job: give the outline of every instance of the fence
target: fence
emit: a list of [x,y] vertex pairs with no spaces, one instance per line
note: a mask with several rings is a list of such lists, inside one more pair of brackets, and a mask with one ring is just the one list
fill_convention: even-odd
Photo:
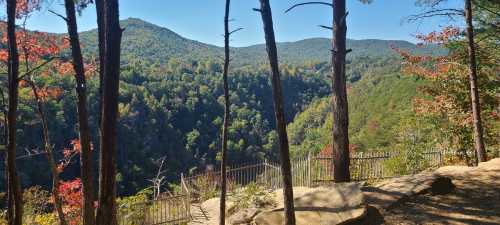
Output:
[[[193,200],[202,200],[217,196],[220,189],[221,172],[217,170],[210,170],[187,177],[181,174],[181,193],[173,196],[142,202],[135,203],[127,206],[120,206],[118,218],[119,225],[149,225],[172,224],[182,224],[190,221],[191,217],[190,207]],[[429,151],[414,155],[404,155],[386,152],[374,152],[353,154],[350,158],[350,164],[351,180],[358,181],[388,178],[404,174],[391,171],[389,165],[392,160],[412,163],[404,166],[412,168],[405,173],[415,173],[427,168],[442,166],[445,156],[457,154],[451,151]],[[228,194],[232,194],[236,190],[251,183],[256,183],[261,186],[271,189],[282,188],[281,168],[280,163],[264,161],[229,167],[226,172]],[[291,160],[293,186],[300,186],[313,187],[333,182],[333,157],[315,157],[307,156]]]
[[[402,175],[410,173],[416,173],[428,168],[438,167],[442,165],[445,155],[455,154],[455,152],[445,151],[429,151],[418,154],[418,156],[404,155],[387,152],[377,152],[359,153],[351,155],[350,160],[350,165],[351,179],[354,181],[361,181],[383,179]],[[265,160],[236,167],[229,167],[226,172],[228,193],[234,192],[233,191],[250,183],[256,183],[261,186],[271,189],[282,188],[281,168],[279,163]],[[291,163],[292,167],[292,181],[294,186],[300,186],[313,187],[334,182],[333,175],[333,157],[315,157],[307,156],[305,157],[293,159]],[[211,170],[183,178],[195,199],[202,200],[217,196],[219,192],[221,172],[218,170]],[[391,159],[400,163],[402,159],[403,165],[396,166],[408,167],[407,171],[391,171],[390,164]]]
[[189,222],[191,218],[190,207],[191,209],[191,194],[182,176],[181,179],[181,193],[175,195],[147,201],[140,201],[136,203],[132,203],[131,205],[123,205],[119,207],[118,220],[118,225],[147,225],[180,224]]

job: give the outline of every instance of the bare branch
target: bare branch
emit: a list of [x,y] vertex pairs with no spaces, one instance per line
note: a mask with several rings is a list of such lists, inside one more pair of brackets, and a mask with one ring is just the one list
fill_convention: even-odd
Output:
[[333,4],[325,2],[313,1],[315,2],[309,2],[299,3],[292,6],[286,10],[285,9],[285,13],[287,13],[297,7],[305,5],[309,5],[313,4],[320,5],[324,5],[329,6],[333,8]]
[[443,16],[448,17],[453,21],[455,16],[465,16],[465,14],[463,10],[455,9],[431,9],[433,10],[426,11],[421,13],[408,16],[406,19],[409,22],[413,22],[427,18],[439,16]]
[[49,12],[61,18],[65,21],[68,22],[68,19],[64,16],[52,10],[48,10]]
[[318,25],[319,27],[330,30],[333,30],[333,27],[322,25]]
[[48,59],[44,62],[30,70],[26,72],[17,79],[22,80],[25,78],[25,77],[30,75],[30,74],[43,67],[55,59],[61,58],[59,57],[52,57]]
[[257,8],[254,8],[251,10],[261,13],[263,12],[261,10]]
[[243,30],[243,28],[238,28],[234,30],[230,32],[229,31],[229,35],[233,35],[232,34],[237,32],[241,30]]

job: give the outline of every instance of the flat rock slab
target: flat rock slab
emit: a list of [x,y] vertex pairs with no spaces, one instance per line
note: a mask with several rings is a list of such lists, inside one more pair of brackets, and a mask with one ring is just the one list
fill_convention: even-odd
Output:
[[380,211],[388,210],[398,203],[402,200],[406,198],[430,189],[433,183],[438,177],[437,173],[431,172],[424,172],[414,175],[409,175],[396,178],[389,179],[369,187],[364,187],[363,189],[366,200],[367,203]]
[[[336,184],[329,187],[323,187],[311,189],[303,189],[299,191],[294,199],[296,222],[297,225],[309,225],[313,224],[324,225],[331,225],[342,224],[360,219],[366,214],[366,208],[363,193],[361,192],[359,183],[346,183],[344,184]],[[258,214],[255,218],[253,224],[258,225],[280,225],[284,223],[284,211],[282,207]],[[276,195],[280,196],[281,192]]]

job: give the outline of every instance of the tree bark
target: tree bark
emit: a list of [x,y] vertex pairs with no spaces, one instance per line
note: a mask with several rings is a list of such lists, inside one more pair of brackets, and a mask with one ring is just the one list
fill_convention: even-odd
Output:
[[346,20],[346,5],[345,0],[332,0],[333,8],[333,20],[332,59],[332,103],[333,125],[333,146],[334,178],[335,182],[350,182],[350,176],[349,166],[350,162],[348,130],[348,109],[346,88],[345,65],[345,61],[347,52],[346,47],[346,33],[347,29]]
[[226,0],[225,8],[224,27],[224,49],[225,55],[224,62],[223,75],[224,97],[225,101],[224,110],[224,119],[222,135],[222,143],[221,166],[221,187],[220,208],[220,212],[219,225],[225,225],[226,193],[227,178],[226,174],[227,154],[228,130],[229,123],[230,117],[230,101],[228,79],[228,74],[230,59],[230,51],[229,40],[230,36],[229,25],[230,0]]
[[65,215],[63,211],[63,205],[59,190],[60,181],[59,174],[53,152],[52,145],[50,140],[48,124],[44,109],[44,106],[38,92],[33,80],[30,80],[29,83],[33,92],[37,106],[37,112],[41,120],[42,124],[42,131],[44,142],[44,147],[47,157],[48,162],[53,178],[52,189],[52,193],[54,197],[54,205],[56,210],[60,225],[66,225],[68,224],[65,218]]
[[116,210],[116,155],[118,107],[119,84],[120,66],[120,49],[122,33],[119,23],[119,11],[118,0],[104,0],[105,48],[102,106],[101,133],[101,140],[99,184],[99,200],[97,210],[96,223],[99,225],[117,225]]
[[95,225],[94,206],[94,198],[92,168],[92,156],[90,138],[90,130],[88,121],[87,98],[87,91],[84,65],[79,38],[76,19],[75,6],[74,0],[65,0],[66,15],[66,19],[72,54],[73,62],[73,66],[75,73],[77,100],[77,108],[79,127],[79,137],[81,148],[80,158],[81,168],[81,174],[83,198],[83,206],[82,213],[83,225]]
[[[104,12],[104,0],[95,0],[96,8],[97,19],[98,29],[98,38],[99,60],[99,85],[98,94],[99,92],[98,99],[98,111],[99,111],[97,120],[98,124],[101,124],[102,108],[103,86],[104,69],[105,57],[105,35]],[[99,136],[101,131],[99,126]]]
[[15,29],[16,9],[17,0],[7,0],[7,27],[8,49],[8,80],[9,84],[8,93],[9,97],[8,118],[8,128],[7,153],[6,157],[8,178],[7,176],[8,190],[8,201],[9,205],[8,220],[9,225],[22,225],[23,210],[22,193],[20,182],[17,172],[16,165],[16,120],[18,104],[19,68],[19,56],[17,46]]
[[260,0],[260,13],[262,18],[265,36],[267,52],[271,69],[272,79],[272,88],[274,104],[276,124],[279,140],[279,144],[281,160],[281,165],[283,185],[285,222],[286,225],[295,225],[295,216],[293,198],[293,190],[291,168],[289,150],[289,146],[286,128],[286,124],[284,115],[284,107],[281,84],[276,43],[275,39],[272,16],[271,8],[268,0]]
[[474,38],[474,30],[472,19],[472,5],[471,0],[465,0],[465,16],[467,27],[468,54],[469,60],[469,70],[470,92],[474,131],[475,149],[477,157],[477,162],[483,162],[487,160],[483,136],[483,130],[481,118],[481,110],[480,106],[479,93],[477,83],[477,67]]

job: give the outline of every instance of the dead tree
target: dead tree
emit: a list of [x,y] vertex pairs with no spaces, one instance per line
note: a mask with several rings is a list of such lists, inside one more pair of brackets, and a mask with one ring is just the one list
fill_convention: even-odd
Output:
[[8,90],[8,94],[9,98],[7,118],[8,130],[7,151],[6,158],[7,170],[8,208],[7,217],[9,225],[22,225],[23,209],[23,200],[21,186],[16,167],[16,122],[18,103],[19,71],[19,56],[17,47],[16,28],[15,22],[16,18],[16,0],[7,0],[6,8],[7,14],[7,28],[8,50],[8,81],[9,85]]
[[163,168],[166,160],[166,156],[161,158],[157,160],[159,161],[155,161],[155,164],[158,164],[158,170],[156,175],[155,178],[148,180],[153,183],[152,184],[153,194],[153,199],[158,200],[161,195],[161,190],[162,186],[166,183],[165,179],[167,178],[163,175],[165,172],[165,170]]
[[472,5],[471,0],[465,0],[465,18],[467,26],[468,55],[469,61],[469,71],[470,93],[472,111],[473,117],[474,132],[475,148],[478,162],[483,162],[487,160],[487,157],[485,149],[483,134],[483,128],[481,118],[481,111],[480,107],[479,94],[477,82],[477,72],[476,51],[474,39],[474,29],[472,19]]
[[87,89],[84,64],[81,49],[76,19],[75,4],[74,0],[65,0],[66,17],[65,19],[67,26],[71,48],[73,68],[75,72],[76,89],[77,97],[77,109],[79,134],[79,138],[81,146],[80,160],[81,168],[80,166],[82,184],[83,200],[83,206],[82,213],[83,225],[95,225],[94,206],[94,199],[92,167],[92,157],[90,135],[90,131],[88,119],[87,98]]
[[221,187],[220,208],[220,212],[219,219],[220,225],[224,225],[225,223],[226,194],[227,190],[227,178],[226,174],[227,160],[227,151],[228,133],[228,129],[230,122],[230,99],[228,79],[228,75],[230,60],[230,45],[229,47],[230,36],[243,28],[239,28],[230,32],[229,25],[230,0],[226,0],[225,8],[224,27],[224,59],[223,78],[224,100],[224,120],[222,134],[221,166]]
[[260,0],[260,9],[254,9],[255,11],[260,12],[262,18],[265,36],[267,53],[271,70],[273,99],[274,104],[276,125],[279,139],[279,145],[280,151],[283,186],[285,222],[286,225],[295,225],[295,215],[293,199],[293,188],[288,139],[287,135],[285,118],[284,113],[284,107],[281,84],[279,67],[277,50],[275,38],[271,8],[268,0]]
[[120,55],[122,31],[119,24],[119,9],[118,0],[104,0],[104,15],[105,51],[104,70],[103,85],[102,108],[101,125],[100,148],[99,187],[99,194],[96,220],[96,224],[101,225],[117,225],[116,204],[116,165],[117,143],[118,96],[119,96]]

